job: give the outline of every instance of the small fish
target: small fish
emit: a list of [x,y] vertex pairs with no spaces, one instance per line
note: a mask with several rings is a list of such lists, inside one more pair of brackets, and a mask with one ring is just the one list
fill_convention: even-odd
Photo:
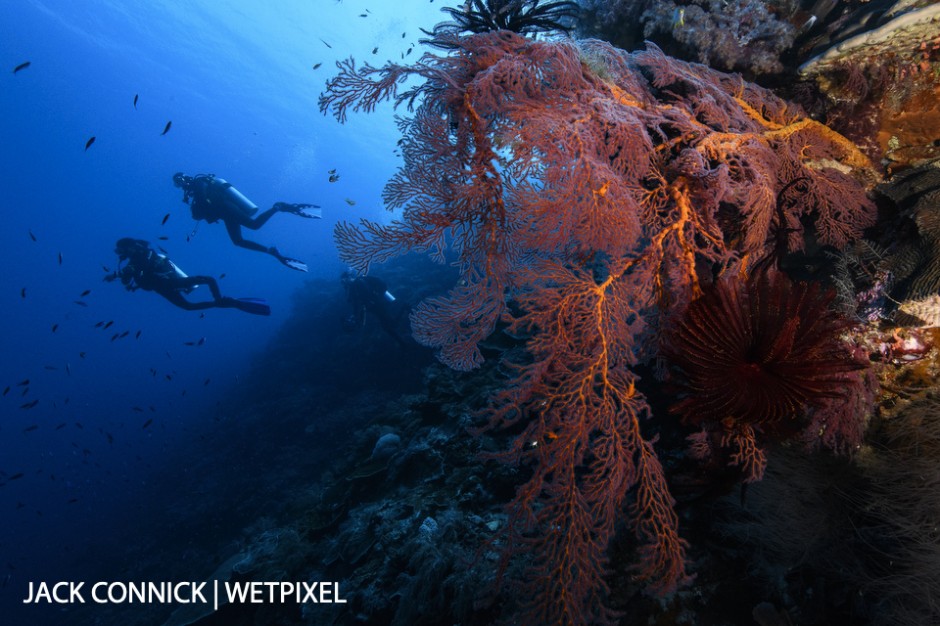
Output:
[[135,94],[133,101],[133,106],[136,110],[139,96],[139,94]]
[[211,379],[210,378],[206,378],[204,382],[204,386],[207,386],[210,382]]
[[685,18],[685,8],[677,7],[673,13],[673,21],[672,25],[673,29],[680,28],[685,26],[684,16]]
[[28,231],[28,232],[30,239],[34,242],[38,241],[36,237],[31,230]]
[[166,135],[170,129],[172,124],[172,121],[168,121],[164,129],[161,134],[161,136]]
[[55,333],[59,326],[57,323],[55,324],[53,324],[51,328],[52,332]]
[[90,295],[91,291],[90,289],[89,289],[82,292],[79,297],[82,298],[86,297],[86,296]]
[[226,273],[221,273],[219,277],[220,280],[225,278],[226,277]]
[[323,64],[320,62],[316,63],[312,66],[312,68],[313,70],[317,70]]
[[185,342],[184,341],[184,345],[189,346],[194,346],[196,345],[195,342],[189,341]]
[[111,273],[111,271],[107,266],[103,265],[101,267],[105,273]]
[[63,262],[63,256],[61,252],[59,252],[58,255],[58,264],[61,266]]
[[55,428],[56,431],[60,430],[65,427],[66,427],[67,423],[59,423]]
[[359,13],[359,17],[363,18],[368,17],[368,14],[364,13],[360,14]]
[[21,290],[21,298],[24,298],[25,300],[26,294],[26,289],[24,286]]
[[334,183],[338,181],[340,177],[338,174],[332,173],[329,177],[329,181],[330,183]]
[[406,56],[410,54],[414,48],[410,47],[406,50],[405,54]]
[[406,36],[406,32],[403,32],[401,37],[404,39]]
[[81,422],[76,422],[78,421],[74,422],[74,423],[77,428],[82,429],[84,428]]
[[72,498],[67,501],[67,504],[72,504],[78,502],[78,498]]
[[104,322],[102,321],[98,321],[94,326],[95,328],[99,328],[103,326]]
[[44,369],[48,371],[57,371],[58,369],[58,367],[53,365],[44,365]]
[[321,38],[317,38],[325,45],[326,45],[326,47],[331,49],[332,47],[331,45]]
[[4,396],[6,396],[8,394],[11,389],[11,387],[10,386],[6,386],[2,394]]
[[357,203],[353,200],[349,198],[346,198],[345,201],[348,205],[353,206]]
[[108,321],[103,327],[103,329],[106,329],[110,327],[115,322],[112,320],[110,321]]
[[80,358],[84,359],[86,356],[86,352],[82,351],[83,352],[79,352],[79,354]]
[[[71,370],[69,362],[68,364],[67,362],[65,368],[68,375],[71,375]],[[66,398],[65,403],[67,404],[69,400],[69,398]]]
[[34,407],[39,403],[39,399],[37,399],[30,402],[22,404],[19,408],[22,409],[30,409]]
[[34,424],[33,425],[26,427],[22,432],[24,433],[33,431],[39,429],[38,425]]
[[153,420],[154,419],[150,418],[143,423],[142,428],[142,429],[146,429],[148,427],[152,424]]
[[111,338],[110,341],[113,342],[118,338],[120,334],[119,333],[115,333]]
[[25,379],[17,383],[17,386],[28,386],[30,383],[30,379]]
[[198,346],[201,346],[205,344],[206,339],[207,338],[203,337],[199,339],[197,343]]
[[145,412],[143,411],[145,410],[138,406],[133,406],[132,409],[133,411],[138,412]]
[[139,339],[142,333],[142,330],[138,330],[135,335],[135,339]]
[[21,394],[21,397],[25,397],[29,392],[29,387],[26,387]]
[[18,65],[13,69],[13,73],[15,74],[22,70],[26,69],[27,68],[32,64],[29,60]]
[[169,237],[165,236],[159,236],[158,239],[162,241],[168,241]]
[[85,302],[80,300],[74,300],[73,302],[77,305],[84,307],[86,307],[89,305]]
[[85,145],[85,151],[87,151],[92,144],[96,141],[96,137],[95,136],[91,136],[87,141]]
[[123,338],[127,336],[128,336],[130,331],[123,331],[119,336],[119,338]]
[[161,222],[161,225],[165,225],[168,220],[170,216],[170,213],[167,213],[164,217]]
[[16,480],[21,478],[25,475],[21,472],[17,472],[9,477],[8,480]]
[[374,47],[372,51],[373,56],[374,55],[377,54],[379,48],[378,47]]

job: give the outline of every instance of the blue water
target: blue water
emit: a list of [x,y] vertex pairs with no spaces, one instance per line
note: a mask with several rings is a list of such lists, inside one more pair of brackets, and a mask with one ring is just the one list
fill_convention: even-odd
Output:
[[[370,116],[353,116],[344,127],[317,111],[317,98],[336,61],[351,55],[375,63],[397,59],[442,17],[439,5],[425,0],[367,1],[304,0],[11,0],[4,3],[0,31],[0,111],[4,226],[0,231],[0,304],[3,322],[0,388],[11,388],[0,400],[0,611],[5,624],[77,623],[68,613],[22,606],[28,582],[127,577],[135,563],[118,573],[110,560],[155,547],[137,532],[145,526],[174,527],[173,489],[154,487],[166,473],[211,456],[221,406],[292,311],[294,293],[312,278],[334,281],[343,269],[331,240],[332,226],[341,219],[388,218],[380,203],[381,188],[398,163],[392,152],[397,138],[389,106]],[[153,293],[125,291],[118,283],[103,283],[104,267],[115,268],[114,241],[128,235],[162,245],[184,272],[217,276],[224,295],[267,298],[274,312],[268,319],[230,310],[189,312],[177,309]],[[220,224],[195,224],[170,178],[176,171],[222,175],[263,209],[277,201],[317,203],[323,207],[322,221],[277,214],[264,228],[245,236],[309,263],[310,274],[291,271],[266,255],[234,247]],[[334,184],[327,181],[332,168],[341,176]],[[30,66],[14,74],[12,69],[29,60]],[[109,562],[103,573],[95,557]],[[114,321],[107,331],[94,325]]]

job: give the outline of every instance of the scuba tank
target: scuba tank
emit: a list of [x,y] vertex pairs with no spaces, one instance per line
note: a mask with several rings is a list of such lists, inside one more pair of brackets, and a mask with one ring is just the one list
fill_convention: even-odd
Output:
[[216,177],[211,180],[211,184],[214,192],[212,199],[214,203],[220,203],[223,209],[240,213],[248,217],[252,216],[258,211],[258,207],[245,196],[224,179]]
[[384,294],[384,298],[390,303],[391,303],[395,302],[396,298],[390,292],[386,290]]
[[[175,278],[188,278],[188,275],[164,254],[156,253],[157,263],[168,268]],[[185,293],[190,293],[200,285],[194,285],[181,290]]]

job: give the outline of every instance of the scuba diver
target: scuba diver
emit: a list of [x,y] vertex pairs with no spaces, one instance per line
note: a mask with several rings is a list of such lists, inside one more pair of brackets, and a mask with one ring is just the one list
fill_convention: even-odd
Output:
[[348,333],[363,328],[365,324],[367,311],[372,313],[378,320],[383,330],[395,340],[403,349],[407,344],[397,331],[398,324],[405,313],[408,307],[398,304],[398,312],[394,312],[396,299],[387,289],[385,282],[373,276],[359,276],[349,270],[341,275],[341,280],[351,307],[351,313],[344,319],[343,327]]
[[[216,279],[206,276],[188,276],[171,261],[166,254],[162,254],[153,249],[147,241],[130,238],[121,238],[116,243],[115,252],[119,257],[119,265],[116,271],[104,277],[104,281],[111,282],[119,278],[128,291],[140,289],[156,292],[175,305],[186,310],[199,310],[217,307],[222,308],[236,308],[245,312],[257,315],[270,315],[270,308],[264,300],[255,298],[240,298],[222,297]],[[210,301],[191,302],[182,296],[191,292],[200,285],[207,285],[214,299]]]
[[214,223],[220,220],[224,222],[230,238],[235,245],[248,249],[266,253],[273,256],[289,268],[306,272],[308,267],[302,261],[281,255],[275,246],[267,247],[252,241],[245,240],[242,235],[242,227],[257,231],[276,213],[282,212],[291,213],[307,218],[321,218],[319,206],[310,204],[293,204],[278,202],[256,217],[252,218],[259,208],[225,180],[212,174],[201,174],[191,177],[179,172],[173,175],[174,186],[183,190],[182,202],[190,204],[193,219]]

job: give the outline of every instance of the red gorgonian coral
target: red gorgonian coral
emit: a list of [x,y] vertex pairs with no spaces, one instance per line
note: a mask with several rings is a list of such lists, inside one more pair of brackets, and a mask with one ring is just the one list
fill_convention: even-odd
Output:
[[[520,433],[501,458],[533,469],[510,505],[506,555],[526,555],[524,573],[515,579],[524,622],[543,624],[606,623],[616,619],[606,604],[607,546],[624,517],[642,545],[635,570],[653,593],[668,594],[686,581],[686,551],[661,463],[641,424],[651,415],[634,368],[657,357],[656,331],[672,308],[686,306],[717,273],[746,273],[757,261],[802,248],[804,228],[813,228],[820,241],[840,247],[871,223],[875,209],[852,174],[869,163],[849,142],[762,89],[705,67],[672,60],[655,47],[630,55],[598,41],[541,43],[505,31],[451,38],[446,56],[426,54],[414,65],[388,64],[381,69],[345,60],[321,97],[320,108],[343,120],[349,110],[370,110],[386,98],[418,108],[400,123],[403,165],[384,190],[386,206],[403,211],[392,223],[337,224],[335,236],[342,260],[365,273],[372,264],[409,251],[432,251],[442,261],[446,247],[455,251],[461,279],[448,295],[424,301],[411,316],[415,338],[439,351],[441,361],[463,371],[481,364],[479,345],[502,321],[527,344],[525,360],[504,363],[510,378],[493,401],[488,429],[513,426]],[[792,190],[804,191],[798,203]]]
[[702,428],[702,432],[692,438],[699,455],[707,450],[701,446],[732,448],[731,463],[742,467],[746,483],[761,479],[766,461],[761,445],[762,441],[790,439],[810,426],[813,410],[848,416],[837,424],[842,433],[830,433],[830,440],[858,443],[859,431],[856,398],[864,395],[865,378],[860,374],[869,362],[853,354],[841,336],[851,323],[831,310],[832,292],[824,292],[818,284],[794,283],[781,271],[760,272],[747,280],[728,278],[719,281],[689,305],[666,333],[661,353],[672,368],[681,399],[670,408],[688,424]]

